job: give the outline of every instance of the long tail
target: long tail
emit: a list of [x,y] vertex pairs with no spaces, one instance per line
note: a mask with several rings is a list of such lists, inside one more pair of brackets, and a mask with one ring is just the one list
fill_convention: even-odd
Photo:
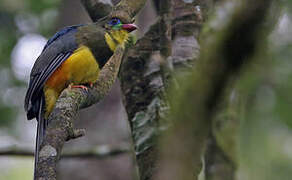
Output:
[[37,127],[36,144],[35,153],[34,172],[34,180],[36,180],[36,174],[37,166],[39,155],[40,146],[42,142],[45,135],[45,131],[47,126],[46,119],[45,121],[43,110],[44,112],[44,97],[43,95],[40,99],[39,105],[38,114],[36,118],[37,118]]

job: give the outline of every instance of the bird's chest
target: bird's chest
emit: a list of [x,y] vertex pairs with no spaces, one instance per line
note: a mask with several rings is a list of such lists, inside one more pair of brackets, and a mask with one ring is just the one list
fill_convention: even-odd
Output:
[[85,46],[81,46],[76,50],[74,52],[51,76],[46,83],[46,86],[48,86],[57,90],[57,91],[61,91],[67,86],[71,83],[75,84],[79,84],[92,83],[96,81],[98,77],[99,71],[99,66],[95,58],[90,50],[90,49]]

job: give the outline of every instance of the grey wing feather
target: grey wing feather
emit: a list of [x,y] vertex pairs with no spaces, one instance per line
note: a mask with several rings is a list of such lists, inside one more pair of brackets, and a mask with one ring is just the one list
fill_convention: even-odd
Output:
[[[45,131],[48,124],[48,122],[44,117],[45,97],[43,92],[43,88],[45,83],[48,79],[63,62],[76,50],[78,46],[75,40],[75,34],[77,30],[72,27],[70,31],[66,31],[58,32],[53,38],[53,40],[49,40],[43,51],[35,63],[31,72],[29,87],[25,99],[25,110],[27,111],[27,115],[28,119],[33,119],[35,116],[38,122],[37,129],[36,147],[35,156],[35,172],[36,172],[37,165],[39,157],[40,146],[42,142],[45,135]],[[34,179],[36,179],[36,173],[34,174]]]
[[[25,109],[29,109],[30,103],[32,103],[28,101],[32,101],[39,97],[37,96],[42,93],[42,91],[41,93],[44,84],[54,71],[72,54],[72,52],[68,52],[64,54],[62,53],[58,54],[48,66],[43,69],[45,70],[42,71],[34,77],[32,79],[27,94],[26,100],[26,104],[28,104],[28,107]],[[32,97],[35,96],[35,98]]]
[[39,110],[37,127],[36,142],[35,152],[34,157],[35,157],[34,168],[34,180],[36,179],[36,173],[37,165],[39,158],[39,154],[40,146],[42,142],[44,136],[47,123],[46,124],[45,120],[43,116],[43,113],[41,109],[43,105],[44,101],[44,97],[42,97],[40,101]]

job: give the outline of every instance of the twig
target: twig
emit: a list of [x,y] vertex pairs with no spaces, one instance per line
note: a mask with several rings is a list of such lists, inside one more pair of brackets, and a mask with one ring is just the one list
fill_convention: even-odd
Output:
[[[132,151],[132,147],[128,144],[120,144],[116,146],[110,145],[101,145],[88,149],[82,149],[71,151],[66,151],[62,153],[62,159],[73,158],[94,158],[101,159],[109,157],[117,156],[122,155],[128,153]],[[0,150],[0,156],[22,156],[33,157],[35,153],[31,150],[13,146],[11,147],[5,148],[2,150]]]

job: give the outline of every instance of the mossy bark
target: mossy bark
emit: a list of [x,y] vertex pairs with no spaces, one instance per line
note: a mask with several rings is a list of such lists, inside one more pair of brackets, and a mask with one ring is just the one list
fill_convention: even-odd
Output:
[[134,140],[141,179],[145,180],[151,178],[158,168],[157,143],[157,138],[168,126],[165,118],[169,111],[168,97],[166,96],[169,85],[174,79],[170,76],[175,72],[188,70],[194,65],[194,60],[198,57],[199,47],[197,39],[202,21],[202,15],[195,6],[194,4],[189,4],[179,0],[173,1],[156,1],[163,8],[158,8],[159,12],[160,18],[138,42],[134,48],[130,49],[122,65],[120,76],[122,89],[124,96],[124,102],[128,115],[132,130],[132,135]]
[[89,15],[93,22],[94,22],[103,17],[109,15],[110,11],[111,13],[112,7],[113,5],[111,3],[107,3],[101,2],[97,0],[81,0],[81,1],[83,5],[86,9]]

